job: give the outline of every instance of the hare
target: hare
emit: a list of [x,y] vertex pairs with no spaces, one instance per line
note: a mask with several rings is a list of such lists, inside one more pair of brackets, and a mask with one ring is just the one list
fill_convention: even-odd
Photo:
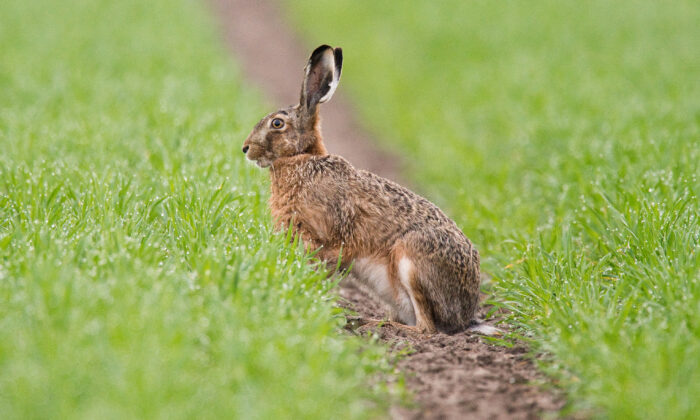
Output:
[[478,252],[453,221],[431,202],[396,183],[369,172],[356,169],[342,157],[329,154],[324,146],[320,128],[319,105],[329,100],[338,86],[342,65],[342,49],[321,45],[313,51],[306,66],[299,104],[278,110],[264,117],[254,128],[245,141],[242,150],[249,160],[264,168],[270,167],[271,187],[270,208],[277,227],[290,228],[300,236],[307,247],[318,251],[317,255],[333,267],[340,261],[341,268],[347,269],[391,308],[389,319],[424,333],[445,332],[449,333],[467,329],[472,324],[478,304],[480,281]]

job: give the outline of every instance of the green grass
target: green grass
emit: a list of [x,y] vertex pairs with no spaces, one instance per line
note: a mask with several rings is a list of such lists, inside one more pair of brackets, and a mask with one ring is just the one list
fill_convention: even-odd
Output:
[[201,3],[186,1],[4,1],[0,4],[0,262],[0,418],[365,418],[386,407],[387,391],[374,376],[388,368],[383,348],[337,333],[342,322],[327,291],[332,285],[297,245],[272,232],[266,205],[268,182],[264,174],[243,162],[240,146],[250,128],[265,111],[252,91],[244,89]]
[[446,208],[482,251],[484,269],[494,277],[490,286],[500,304],[514,311],[514,321],[537,349],[552,355],[544,368],[561,380],[575,408],[596,416],[615,418],[694,418],[700,410],[700,220],[700,180],[700,3],[691,1],[672,2],[454,1],[403,4],[346,0],[290,1],[288,9],[313,46],[322,42],[345,47],[343,89],[351,94],[370,127],[407,158],[408,171],[424,193]]

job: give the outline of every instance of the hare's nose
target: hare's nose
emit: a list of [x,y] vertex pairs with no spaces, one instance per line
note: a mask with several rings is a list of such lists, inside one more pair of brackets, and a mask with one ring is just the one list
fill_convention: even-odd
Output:
[[242,150],[244,154],[247,153],[248,149],[249,151],[249,147],[250,146],[246,145],[244,146],[243,146]]

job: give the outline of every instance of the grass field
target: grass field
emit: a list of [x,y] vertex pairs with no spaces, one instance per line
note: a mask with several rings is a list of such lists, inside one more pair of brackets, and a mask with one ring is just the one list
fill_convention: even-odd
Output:
[[331,285],[295,244],[271,232],[266,202],[267,180],[263,173],[245,164],[239,147],[251,127],[264,112],[254,93],[243,88],[202,3],[187,1],[37,1],[5,0],[0,5],[0,418],[365,418],[386,407],[388,391],[371,379],[388,368],[383,348],[337,334],[341,322],[326,291]]
[[513,311],[514,320],[536,348],[552,355],[544,366],[568,390],[574,408],[593,415],[614,418],[694,418],[700,410],[700,220],[700,180],[700,4],[689,0],[669,3],[645,1],[541,2],[423,2],[406,5],[375,1],[321,0],[288,3],[288,10],[313,46],[323,42],[344,47],[343,90],[350,92],[371,128],[408,159],[408,171],[425,194],[446,208],[482,251],[484,269],[494,277],[490,285],[498,302]]

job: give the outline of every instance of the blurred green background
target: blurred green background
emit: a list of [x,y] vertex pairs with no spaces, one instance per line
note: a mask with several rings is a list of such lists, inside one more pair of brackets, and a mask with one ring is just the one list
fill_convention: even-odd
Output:
[[[270,231],[265,176],[239,159],[240,140],[267,109],[246,85],[227,55],[207,4],[191,1],[6,1],[0,6],[0,418],[93,417],[364,418],[383,415],[401,386],[384,385],[392,360],[381,345],[337,334],[342,322],[327,291],[332,287],[297,245]],[[518,335],[547,356],[539,363],[565,389],[576,415],[617,418],[694,418],[700,407],[700,286],[698,171],[700,139],[700,4],[695,1],[657,2],[482,1],[398,2],[305,0],[281,4],[311,48],[323,42],[344,47],[343,91],[349,92],[366,125],[404,160],[406,177],[420,192],[447,210],[480,249],[494,303],[511,311]]]

